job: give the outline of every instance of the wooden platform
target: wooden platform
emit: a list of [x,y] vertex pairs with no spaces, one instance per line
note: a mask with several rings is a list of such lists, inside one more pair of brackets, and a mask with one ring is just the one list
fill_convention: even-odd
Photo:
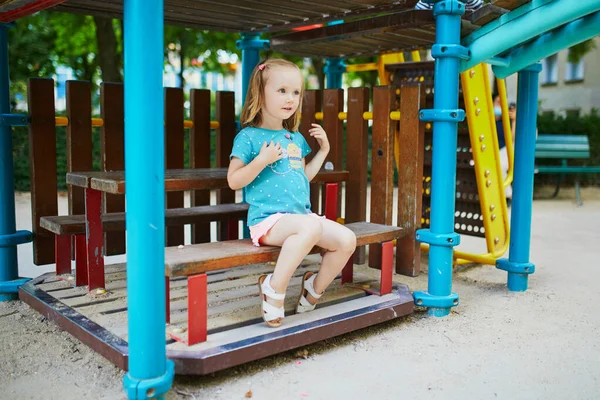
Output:
[[[286,298],[286,318],[282,326],[274,329],[266,326],[260,317],[260,306],[257,283],[258,275],[272,271],[273,263],[253,265],[232,270],[216,272],[208,275],[209,288],[208,341],[189,347],[166,336],[167,356],[175,362],[177,374],[202,375],[275,354],[406,315],[413,312],[413,297],[405,285],[397,285],[391,294],[381,297],[376,295],[378,282],[355,273],[355,283],[341,286],[339,280],[334,281],[316,310],[302,315],[293,315],[296,301],[300,291],[300,280],[304,272],[317,270],[318,265],[306,260],[298,269],[291,281]],[[21,299],[122,369],[127,370],[128,347],[126,273],[124,264],[106,266],[106,287],[109,292],[102,294],[88,293],[86,287],[73,288],[71,275],[46,274],[22,286],[19,293]],[[187,279],[173,278],[170,285],[171,324],[167,326],[166,333],[184,331],[187,326]]]

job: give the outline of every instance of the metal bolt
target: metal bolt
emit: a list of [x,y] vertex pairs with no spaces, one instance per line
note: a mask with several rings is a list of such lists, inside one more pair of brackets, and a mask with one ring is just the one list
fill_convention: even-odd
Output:
[[479,109],[476,109],[476,116],[477,116],[481,113],[481,109],[477,108]]
[[455,306],[458,305],[458,299],[453,300],[453,303]]
[[494,238],[494,243],[497,244],[499,243],[500,239],[497,237]]
[[474,102],[475,106],[479,101],[479,98],[477,97],[474,98]]
[[486,170],[484,174],[486,176],[484,177],[488,177],[491,173],[490,170]]
[[480,141],[482,142],[485,138],[485,136],[484,135],[480,135],[479,138]]
[[489,187],[491,186],[492,182],[491,180],[487,180],[486,182],[486,186]]
[[447,241],[449,243],[453,243],[453,239],[452,238],[448,238]]
[[491,204],[490,207],[490,211],[493,211],[495,209],[495,205],[493,204]]
[[481,145],[481,150],[482,152],[486,150],[486,145],[484,144]]
[[422,305],[423,303],[422,299],[418,299],[416,303],[418,304],[416,305]]
[[496,218],[496,215],[494,214],[491,215],[491,219],[493,222]]
[[471,70],[470,73],[470,77],[473,77],[475,74],[475,70]]

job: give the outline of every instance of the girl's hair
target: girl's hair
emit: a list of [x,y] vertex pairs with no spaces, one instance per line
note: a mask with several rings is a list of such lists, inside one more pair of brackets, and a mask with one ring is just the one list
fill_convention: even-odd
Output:
[[[247,93],[241,116],[241,121],[242,127],[250,126],[255,127],[259,126],[262,121],[262,116],[261,109],[264,103],[264,88],[267,82],[269,75],[269,71],[279,67],[283,67],[296,69],[300,73],[298,66],[291,62],[283,59],[269,59],[257,65],[251,75]],[[300,113],[304,89],[304,81],[302,78],[302,84],[298,109],[287,119],[283,121],[283,128],[291,132],[297,132],[300,124]]]

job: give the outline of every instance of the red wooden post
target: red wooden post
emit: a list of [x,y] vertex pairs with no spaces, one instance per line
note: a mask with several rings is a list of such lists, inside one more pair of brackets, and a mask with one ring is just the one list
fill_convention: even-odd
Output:
[[391,241],[382,244],[382,257],[381,264],[380,287],[380,295],[382,296],[391,293],[392,289],[393,262],[393,255],[394,243]]
[[88,275],[88,291],[98,288],[104,288],[105,284],[104,273],[104,261],[103,256],[104,252],[103,245],[103,235],[101,217],[101,209],[102,199],[101,192],[90,188],[86,188],[85,196],[86,208],[87,255]]
[[56,275],[65,274],[71,273],[71,235],[61,235],[55,234],[55,253],[56,271]]
[[87,254],[86,235],[75,235],[75,259],[76,261],[75,286],[85,286],[88,282]]
[[202,274],[189,277],[188,280],[188,345],[193,345],[207,340],[207,274]]
[[338,201],[338,183],[327,183],[326,186],[325,211],[325,215],[328,220],[336,221],[338,213],[337,211]]
[[353,271],[354,257],[354,253],[349,259],[346,265],[342,271],[342,275],[341,282],[342,284],[349,283],[353,282]]

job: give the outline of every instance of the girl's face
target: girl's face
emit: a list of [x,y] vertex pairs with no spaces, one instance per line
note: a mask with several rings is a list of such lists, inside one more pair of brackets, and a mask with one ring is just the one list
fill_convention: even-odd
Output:
[[277,67],[270,70],[267,77],[267,82],[264,88],[264,103],[261,108],[264,127],[273,127],[276,129],[280,129],[283,120],[290,118],[298,108],[300,101],[302,82],[302,77],[300,73],[297,69],[289,67]]

